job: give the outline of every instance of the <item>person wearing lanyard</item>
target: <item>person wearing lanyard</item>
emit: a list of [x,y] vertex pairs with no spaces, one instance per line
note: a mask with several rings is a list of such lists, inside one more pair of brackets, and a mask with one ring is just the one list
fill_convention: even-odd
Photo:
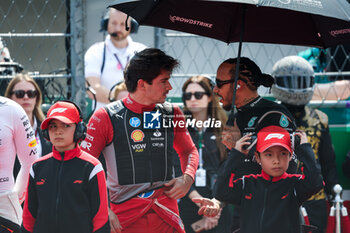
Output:
[[[219,216],[211,218],[212,217],[201,216],[197,214],[199,207],[190,199],[204,197],[209,198],[213,198],[212,190],[220,164],[226,159],[227,153],[224,146],[220,140],[220,136],[227,118],[225,111],[220,106],[218,98],[213,93],[213,85],[210,79],[203,75],[197,75],[189,78],[182,87],[183,93],[182,97],[184,105],[184,112],[188,121],[195,120],[194,128],[191,124],[188,129],[193,140],[196,145],[199,152],[199,166],[197,170],[195,182],[192,186],[187,195],[180,199],[179,204],[180,215],[184,223],[186,232],[189,233],[197,232],[201,229],[205,232],[230,232],[230,221],[232,217],[228,205],[224,208]],[[180,170],[179,161],[176,155],[175,159],[177,173]],[[215,124],[219,122],[222,124]]]
[[[143,44],[133,41],[129,35],[131,33],[136,31],[137,24],[130,17],[128,20],[128,25],[125,25],[127,15],[117,10],[110,8],[101,24],[101,31],[107,31],[108,34],[105,41],[96,43],[89,48],[85,54],[84,60],[85,64],[85,76],[88,86],[91,86],[96,92],[95,98],[89,90],[87,93],[90,99],[97,99],[96,110],[109,102],[108,96],[110,91],[114,86],[116,84],[123,81],[123,71],[128,62],[136,52],[143,50],[146,46]],[[127,31],[126,26],[131,28]]]

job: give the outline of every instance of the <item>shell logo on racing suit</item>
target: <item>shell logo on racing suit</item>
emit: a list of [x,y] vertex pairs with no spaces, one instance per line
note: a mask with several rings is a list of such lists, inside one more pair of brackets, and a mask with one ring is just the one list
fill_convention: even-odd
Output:
[[134,142],[142,142],[145,135],[144,134],[141,130],[134,130],[131,134],[131,138],[132,138]]

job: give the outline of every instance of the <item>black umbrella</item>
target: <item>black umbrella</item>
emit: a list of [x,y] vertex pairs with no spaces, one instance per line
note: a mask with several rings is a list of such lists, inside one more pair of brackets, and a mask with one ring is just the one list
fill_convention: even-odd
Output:
[[[133,17],[141,25],[146,25],[186,32],[220,40],[227,43],[239,42],[237,65],[239,68],[242,42],[255,42],[296,45],[327,48],[336,45],[350,42],[350,4],[345,0],[118,0],[109,5]],[[234,99],[236,94],[236,87],[239,72],[237,67],[235,77]]]

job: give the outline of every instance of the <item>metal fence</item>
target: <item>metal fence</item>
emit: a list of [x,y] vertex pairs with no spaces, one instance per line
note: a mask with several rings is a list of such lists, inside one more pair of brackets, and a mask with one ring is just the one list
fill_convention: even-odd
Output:
[[[174,87],[169,96],[178,97],[181,95],[181,89],[182,85],[187,78],[193,75],[202,74],[207,74],[213,78],[215,77],[215,73],[217,68],[221,62],[229,58],[237,56],[238,43],[226,44],[217,40],[202,37],[190,34],[177,32],[168,30],[158,29],[156,33],[157,37],[156,46],[164,50],[181,61],[182,66],[179,70],[175,72],[172,82]],[[321,61],[321,69],[316,71],[316,80],[320,83],[330,83],[329,91],[325,95],[321,97],[322,105],[329,106],[332,102],[332,106],[336,106],[333,101],[327,101],[332,94],[337,103],[343,100],[344,93],[350,93],[350,83],[345,83],[343,89],[335,89],[334,81],[339,80],[350,80],[350,42],[349,45],[342,45],[322,51],[321,56],[317,61]],[[299,54],[311,48],[298,46],[252,43],[243,43],[242,51],[242,55],[250,58],[256,62],[263,72],[271,74],[273,65],[280,59],[286,56]],[[262,87],[259,91],[260,95],[270,96],[268,89]],[[316,86],[315,92],[319,92],[318,91]]]
[[[10,58],[13,66],[20,66],[36,80],[42,90],[44,98],[44,104],[51,104],[58,99],[73,99],[83,107],[85,102],[85,94],[83,72],[83,28],[84,6],[82,0],[67,1],[63,0],[33,0],[25,1],[3,0],[0,6],[0,35],[4,45],[3,47],[7,47],[10,53]],[[9,81],[16,73],[13,67],[9,67],[4,62],[0,67],[0,93],[2,96]]]

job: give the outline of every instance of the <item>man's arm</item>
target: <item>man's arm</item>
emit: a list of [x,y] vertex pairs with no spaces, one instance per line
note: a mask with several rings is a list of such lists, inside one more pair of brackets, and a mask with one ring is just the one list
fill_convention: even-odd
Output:
[[113,137],[113,129],[110,118],[109,118],[108,114],[104,108],[100,108],[91,117],[87,126],[87,132],[86,137],[82,143],[81,142],[81,147],[83,150],[97,158],[98,158],[105,147],[107,145],[112,141]]
[[[104,87],[101,83],[101,78],[102,72],[101,74],[102,63],[104,58],[103,57],[105,54],[104,50],[105,48],[105,44],[106,43],[103,42],[92,45],[85,54],[84,59],[84,65],[85,77],[89,85],[93,88],[96,93],[96,100],[99,102],[105,103],[109,103],[108,96],[109,92],[108,88]],[[88,96],[90,99],[94,99],[93,94],[89,91],[87,91]]]
[[297,196],[300,203],[304,202],[314,194],[321,190],[323,187],[323,181],[320,173],[314,171],[318,171],[317,170],[314,153],[309,143],[303,143],[296,148],[295,153],[298,154],[299,161],[303,162],[303,175],[300,179],[296,187]]
[[[164,193],[171,198],[176,199],[183,197],[187,193],[194,181],[199,159],[198,151],[187,129],[188,128],[181,128],[178,124],[174,129],[174,148],[179,156],[183,173],[182,177],[175,178],[164,185],[170,188],[170,189]],[[185,118],[181,110],[176,106],[174,106],[174,121],[185,121]]]
[[347,99],[350,95],[350,87],[349,89],[350,84],[350,80],[339,80],[329,83],[318,83],[315,85],[315,89],[314,93],[312,97],[312,100],[336,100],[340,99],[343,100]]
[[32,164],[38,157],[37,147],[38,147],[35,136],[35,134],[30,124],[30,122],[24,110],[18,105],[18,108],[14,108],[12,117],[14,129],[14,134],[13,136],[17,154],[21,167],[15,183],[14,191],[18,193],[20,204],[24,201],[25,194],[25,190],[27,186],[28,178],[29,171]]
[[[91,77],[86,77],[86,79],[90,86],[95,90],[96,94],[96,99],[99,103],[100,102],[107,104],[110,103],[109,98],[108,100],[110,90],[109,90],[101,84],[100,77],[96,77],[90,76]],[[90,99],[94,99],[94,98],[93,94],[89,91],[87,91],[87,94]]]
[[219,170],[217,179],[214,188],[213,192],[214,194],[214,198],[222,202],[228,203],[239,204],[240,198],[237,198],[237,195],[240,196],[240,192],[239,187],[240,187],[240,183],[242,179],[235,174],[237,170],[239,165],[243,163],[246,156],[242,153],[234,148],[231,151],[230,155],[226,161],[222,165]]
[[37,193],[36,195],[34,176],[34,171],[31,167],[30,172],[29,181],[27,189],[25,201],[23,211],[23,219],[21,228],[21,232],[25,233],[29,233],[33,232],[37,214],[38,202]]
[[91,173],[89,178],[90,198],[90,203],[92,215],[93,216],[92,220],[93,232],[96,233],[110,233],[110,228],[108,214],[108,201],[105,174],[101,163],[96,161],[95,166]]

